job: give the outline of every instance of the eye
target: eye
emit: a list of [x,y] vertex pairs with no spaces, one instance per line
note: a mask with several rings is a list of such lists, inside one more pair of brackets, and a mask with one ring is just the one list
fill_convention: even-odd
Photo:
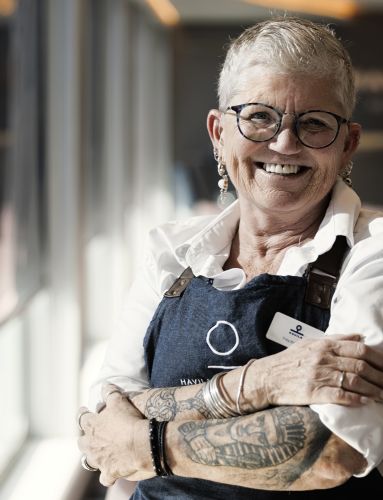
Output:
[[267,127],[275,125],[276,121],[275,116],[271,113],[266,110],[259,111],[255,111],[247,110],[246,112],[241,114],[241,118],[252,123],[255,127]]
[[257,112],[252,114],[249,118],[252,122],[259,123],[268,123],[273,121],[273,117],[270,114],[270,113],[264,111],[262,112]]
[[300,128],[303,128],[308,131],[319,131],[328,129],[328,125],[320,120],[311,118],[311,119],[300,120]]
[[314,133],[327,132],[337,130],[337,122],[335,118],[330,114],[322,112],[317,113],[304,115],[299,119],[298,124],[300,130],[310,133]]

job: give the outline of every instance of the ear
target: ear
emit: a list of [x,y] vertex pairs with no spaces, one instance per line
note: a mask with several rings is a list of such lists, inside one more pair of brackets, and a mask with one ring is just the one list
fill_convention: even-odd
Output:
[[207,118],[207,127],[210,138],[214,148],[218,150],[223,143],[223,127],[221,126],[222,112],[216,109],[213,109],[209,111]]
[[349,161],[356,150],[359,144],[361,133],[362,128],[360,124],[353,122],[351,122],[348,127],[349,128],[347,137],[346,138],[344,148],[345,164]]

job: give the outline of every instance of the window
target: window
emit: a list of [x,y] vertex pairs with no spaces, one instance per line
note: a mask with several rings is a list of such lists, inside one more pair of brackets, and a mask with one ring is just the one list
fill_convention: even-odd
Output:
[[2,409],[2,424],[0,428],[0,475],[4,470],[10,459],[19,448],[27,433],[25,381],[25,330],[22,316],[16,317],[16,312],[21,311],[28,300],[41,285],[41,264],[42,242],[41,220],[43,192],[43,163],[41,137],[42,114],[40,94],[41,88],[42,62],[39,35],[39,0],[26,0],[18,4],[10,1],[0,4],[0,390],[7,403]]
[[42,72],[39,46],[38,9],[36,0],[30,0],[24,2],[9,15],[0,18],[0,201],[0,322],[3,321],[40,286],[41,228],[40,221],[43,175],[43,165],[42,161],[40,79]]

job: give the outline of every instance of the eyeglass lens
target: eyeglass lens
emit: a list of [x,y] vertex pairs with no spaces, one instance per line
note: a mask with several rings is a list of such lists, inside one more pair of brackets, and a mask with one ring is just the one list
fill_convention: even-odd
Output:
[[[299,139],[304,145],[315,148],[320,148],[331,144],[337,136],[339,128],[339,123],[335,116],[325,111],[310,111],[299,116],[296,120],[296,132]],[[243,107],[240,111],[238,117],[238,125],[242,134],[247,138],[257,142],[261,142],[269,140],[275,136],[279,129],[282,118],[280,114],[272,108],[259,104],[250,104]]]

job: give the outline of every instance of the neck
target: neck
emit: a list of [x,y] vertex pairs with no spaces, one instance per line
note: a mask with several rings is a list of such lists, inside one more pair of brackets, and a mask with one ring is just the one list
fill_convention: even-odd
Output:
[[241,242],[251,241],[255,246],[264,245],[271,247],[276,245],[282,248],[285,245],[290,246],[292,242],[296,243],[299,238],[302,240],[313,236],[316,232],[321,222],[328,204],[329,199],[327,199],[316,207],[310,207],[310,209],[304,212],[291,213],[277,212],[265,212],[253,206],[252,208],[240,203],[240,212],[239,237]]
[[312,207],[304,213],[279,213],[266,212],[253,205],[249,206],[240,200],[240,221],[237,233],[233,241],[229,259],[224,268],[235,267],[240,267],[244,269],[249,279],[253,276],[263,272],[276,273],[286,250],[290,247],[299,245],[314,237],[323,217],[329,200],[327,198],[320,206]]

